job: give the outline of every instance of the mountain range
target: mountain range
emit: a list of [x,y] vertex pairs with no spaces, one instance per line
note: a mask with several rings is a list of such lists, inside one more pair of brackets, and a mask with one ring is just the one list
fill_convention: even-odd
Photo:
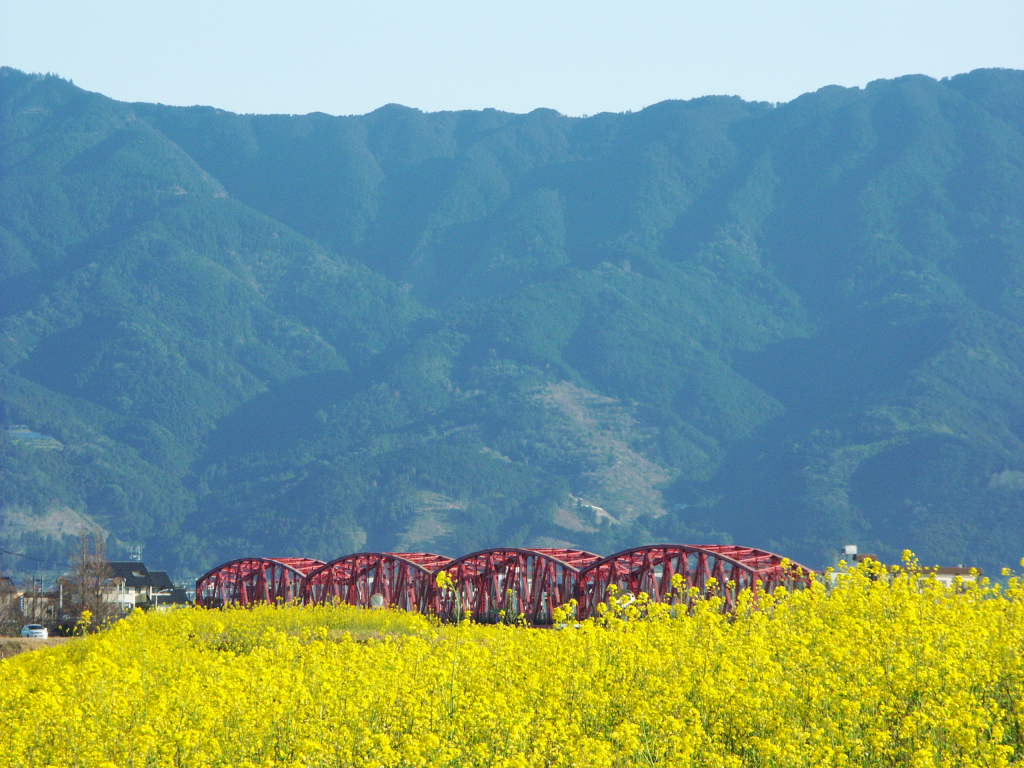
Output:
[[914,75],[853,88],[830,86],[780,105],[720,96],[659,103],[639,112],[571,118],[546,109],[515,115],[494,110],[428,113],[392,104],[362,116],[232,114],[218,109],[118,102],[54,77],[3,68],[0,81],[0,549],[0,567],[17,573],[64,561],[78,534],[100,534],[115,555],[144,544],[146,558],[184,577],[243,554],[334,556],[358,550],[465,552],[493,545],[574,546],[603,553],[651,541],[747,543],[821,568],[847,542],[891,560],[910,547],[928,564],[1015,565],[1024,545],[1024,71],[981,70],[941,80]]

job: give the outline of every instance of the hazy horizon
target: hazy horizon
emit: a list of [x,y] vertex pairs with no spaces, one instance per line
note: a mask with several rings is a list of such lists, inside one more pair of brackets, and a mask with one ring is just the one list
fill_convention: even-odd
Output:
[[[492,107],[475,107],[456,109],[422,109],[413,105],[390,102],[378,106],[365,112],[353,113],[335,113],[316,110],[301,113],[277,112],[239,112],[213,104],[200,103],[186,104],[169,104],[165,102],[154,102],[120,99],[102,91],[85,87],[71,77],[59,72],[34,72],[12,68],[28,75],[44,77],[53,76],[68,82],[77,88],[103,96],[122,103],[147,103],[163,106],[187,108],[191,107],[208,108],[233,114],[288,117],[315,114],[324,114],[330,117],[358,117],[391,107],[409,109],[428,114],[451,112],[475,112],[493,110],[504,113],[521,115],[540,110],[553,109],[549,107],[536,107],[530,110],[520,112]],[[642,111],[663,103],[678,101],[693,101],[708,98],[738,98],[750,103],[786,104],[826,88],[836,87],[863,90],[875,82],[882,82],[912,77],[925,77],[938,82],[984,70],[1024,71],[1024,69],[1005,67],[980,67],[973,70],[953,73],[942,77],[935,77],[921,73],[907,73],[889,78],[878,78],[862,85],[843,85],[836,83],[824,83],[816,88],[801,93],[785,101],[773,101],[761,99],[749,99],[735,94],[709,93],[683,98],[667,98],[631,109],[580,114],[568,114],[554,110],[563,117],[585,118],[603,114],[623,114]],[[10,66],[1,64],[0,67]]]
[[225,2],[212,7],[192,2],[171,7],[138,5],[119,0],[99,6],[83,6],[66,1],[33,6],[0,0],[0,40],[5,64],[27,72],[52,73],[120,101],[144,101],[180,106],[207,105],[238,113],[364,115],[392,102],[429,112],[492,108],[520,114],[546,107],[571,116],[638,110],[661,101],[733,94],[749,101],[785,102],[828,85],[862,87],[871,81],[919,73],[938,79],[982,68],[1024,68],[1024,5],[1007,0],[988,0],[968,6],[952,2],[888,4],[875,0],[848,8],[823,7],[787,0],[768,8],[748,0],[727,6],[701,7],[657,1],[638,12],[608,3],[567,3],[552,7],[529,1],[511,8],[483,9],[462,1],[435,7],[386,4],[370,7],[318,3],[285,11],[268,3]]

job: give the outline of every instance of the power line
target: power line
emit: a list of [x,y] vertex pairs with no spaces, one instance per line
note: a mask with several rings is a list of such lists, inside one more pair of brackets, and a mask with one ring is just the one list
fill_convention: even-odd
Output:
[[64,564],[60,564],[55,561],[36,557],[29,555],[0,548],[0,554],[5,554],[25,559],[44,564],[45,565],[60,568],[66,567]]

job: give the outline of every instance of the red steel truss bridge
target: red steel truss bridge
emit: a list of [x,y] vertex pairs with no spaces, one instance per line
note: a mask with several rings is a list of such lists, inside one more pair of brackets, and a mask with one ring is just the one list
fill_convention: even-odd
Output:
[[[606,557],[576,549],[536,548],[497,548],[482,550],[455,559],[431,553],[366,552],[346,555],[327,562],[303,557],[244,557],[218,565],[196,581],[196,603],[206,607],[294,602],[306,604],[345,603],[366,608],[391,606],[453,619],[461,611],[469,611],[476,621],[491,622],[520,615],[530,624],[540,626],[552,624],[555,607],[576,599],[578,619],[590,618],[613,584],[621,594],[646,592],[654,601],[690,600],[692,594],[722,597],[724,610],[731,610],[741,589],[772,591],[779,586],[799,586],[808,583],[812,570],[774,553],[755,548],[729,545],[656,544],[627,549]],[[454,587],[441,590],[436,579],[441,572],[446,572]]]

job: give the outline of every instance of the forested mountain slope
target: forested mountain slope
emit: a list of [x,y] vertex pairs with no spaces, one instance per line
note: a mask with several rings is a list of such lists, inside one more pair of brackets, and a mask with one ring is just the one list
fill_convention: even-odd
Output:
[[186,574],[241,553],[333,555],[360,549],[421,549],[456,554],[493,544],[569,543],[601,551],[650,540],[733,541],[774,549],[817,566],[847,541],[891,558],[910,546],[927,562],[1016,563],[1024,547],[1024,72],[985,69],[939,82],[919,75],[851,89],[828,87],[779,106],[720,97],[657,104],[638,113],[569,118],[546,109],[519,116],[492,110],[427,114],[393,104],[361,117],[237,115],[209,108],[118,103],[61,80],[2,69],[0,78],[0,419],[0,547],[58,561],[75,531],[104,529],[114,549],[144,541],[147,556]]

